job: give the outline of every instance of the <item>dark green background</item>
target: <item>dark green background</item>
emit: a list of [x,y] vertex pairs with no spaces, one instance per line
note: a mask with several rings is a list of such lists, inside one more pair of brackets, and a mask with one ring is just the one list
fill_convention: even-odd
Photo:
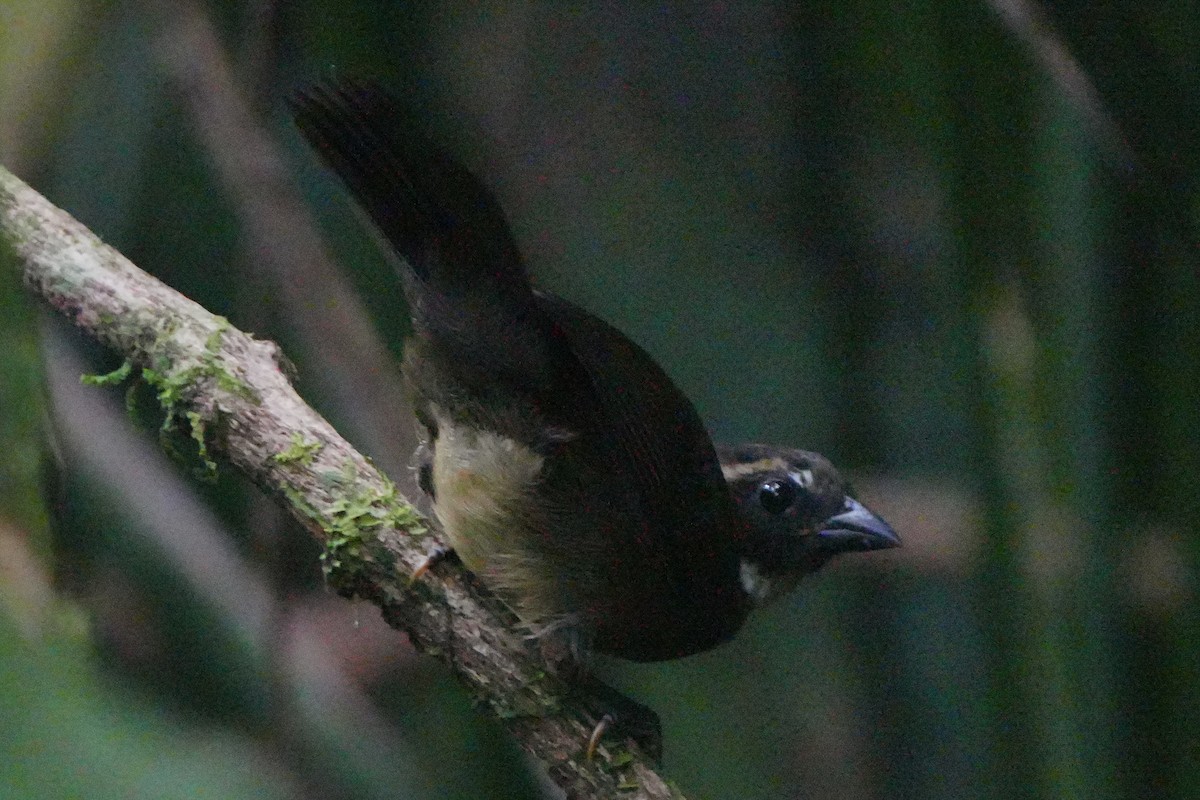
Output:
[[[249,147],[252,137],[205,138],[203,113],[178,78],[190,24],[215,29],[218,47],[202,58],[224,64],[276,158],[394,356],[406,322],[397,284],[343,197],[289,128],[280,98],[297,85],[332,75],[373,76],[410,100],[425,128],[486,178],[507,210],[536,282],[599,313],[652,352],[699,407],[716,439],[788,443],[826,452],[906,539],[904,552],[845,559],[754,620],[733,645],[676,664],[602,667],[612,680],[661,712],[667,731],[666,772],[693,796],[753,798],[1200,798],[1200,625],[1196,611],[1200,456],[1200,278],[1196,265],[1200,167],[1200,3],[1047,3],[1043,18],[1022,2],[629,3],[169,2],[89,3],[16,0],[0,8],[0,144],[4,163],[146,269],[240,327],[280,341],[298,365],[305,396],[407,482],[397,444],[357,434],[350,402],[368,390],[308,350],[299,330],[323,312],[319,284],[307,305],[286,304],[265,263],[295,243],[295,227],[267,228],[222,173],[219,149]],[[105,438],[92,419],[44,444],[70,407],[54,387],[53,370],[106,371],[118,363],[38,311],[6,263],[0,306],[0,795],[7,797],[534,797],[537,791],[516,751],[438,666],[415,658],[369,607],[350,608],[322,590],[314,546],[232,473],[205,487],[128,434]],[[187,507],[214,536],[169,546]],[[89,388],[84,397],[120,421],[120,392]],[[330,647],[320,658],[294,644],[298,624]],[[394,368],[342,348],[349,371]],[[122,482],[116,462],[163,478]],[[234,178],[275,198],[271,182],[245,173]],[[258,580],[259,602],[220,585],[240,586]],[[152,402],[135,413],[153,441]]]

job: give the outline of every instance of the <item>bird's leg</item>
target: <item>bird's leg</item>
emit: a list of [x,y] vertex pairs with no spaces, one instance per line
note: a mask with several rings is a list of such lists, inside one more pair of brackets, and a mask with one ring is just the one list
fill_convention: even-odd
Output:
[[570,688],[570,696],[594,726],[584,748],[587,760],[592,760],[603,738],[632,739],[642,751],[657,763],[661,760],[663,746],[661,724],[657,714],[648,707],[634,701],[600,681],[592,672],[589,655],[590,636],[576,618],[568,617],[536,630],[530,637],[537,640],[540,653],[549,671],[563,680]]
[[[426,437],[417,448],[413,456],[415,463],[419,488],[426,494],[430,501],[437,500],[433,478],[433,458],[436,430],[430,423],[426,423]],[[418,564],[410,578],[410,583],[414,583],[422,578],[431,568],[455,555],[453,548],[442,544],[435,544],[428,550],[424,559]]]
[[416,472],[418,486],[431,502],[436,501],[436,489],[434,485],[433,472],[434,453],[436,446],[436,426],[431,422],[421,422],[422,430],[419,434],[420,441],[413,454],[410,469]]

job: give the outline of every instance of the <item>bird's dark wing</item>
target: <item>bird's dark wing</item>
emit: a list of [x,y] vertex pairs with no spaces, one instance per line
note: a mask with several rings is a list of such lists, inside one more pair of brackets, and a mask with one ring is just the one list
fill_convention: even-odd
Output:
[[654,637],[645,637],[655,648],[638,654],[639,641],[621,642],[621,656],[643,661],[671,658],[706,649],[729,637],[741,623],[747,610],[739,581],[737,555],[741,531],[713,444],[693,405],[646,352],[611,325],[567,301],[552,295],[538,293],[539,306],[564,334],[604,413],[605,429],[620,468],[629,474],[653,534],[645,549],[656,551],[645,561],[647,572],[661,564],[666,574],[644,576],[662,596],[656,599],[656,607],[670,605],[677,617],[644,620],[657,629]]

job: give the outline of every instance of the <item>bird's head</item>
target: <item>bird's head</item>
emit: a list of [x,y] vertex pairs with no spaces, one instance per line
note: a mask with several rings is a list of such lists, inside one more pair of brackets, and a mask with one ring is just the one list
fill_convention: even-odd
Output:
[[886,522],[855,499],[845,480],[827,459],[813,452],[762,445],[753,444],[719,448],[723,473],[736,504],[745,535],[741,558],[741,580],[743,588],[755,604],[763,604],[789,591],[802,576],[815,571],[840,553],[885,549],[900,546],[899,537]]

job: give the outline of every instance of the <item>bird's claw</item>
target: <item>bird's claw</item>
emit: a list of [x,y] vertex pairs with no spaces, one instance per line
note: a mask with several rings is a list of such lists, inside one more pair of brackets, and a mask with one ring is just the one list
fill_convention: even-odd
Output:
[[593,719],[598,719],[586,743],[585,754],[589,761],[594,758],[604,737],[615,737],[633,740],[643,753],[657,764],[662,760],[662,734],[660,721],[656,713],[648,707],[634,701],[595,679],[591,679],[581,688],[583,707]]
[[417,565],[409,579],[410,586],[418,581],[433,567],[439,563],[448,559],[454,554],[453,548],[440,544],[435,544],[428,551],[424,559]]
[[590,762],[593,760],[596,750],[602,737],[612,726],[615,720],[612,714],[605,713],[595,726],[588,740],[586,750],[586,760]]

